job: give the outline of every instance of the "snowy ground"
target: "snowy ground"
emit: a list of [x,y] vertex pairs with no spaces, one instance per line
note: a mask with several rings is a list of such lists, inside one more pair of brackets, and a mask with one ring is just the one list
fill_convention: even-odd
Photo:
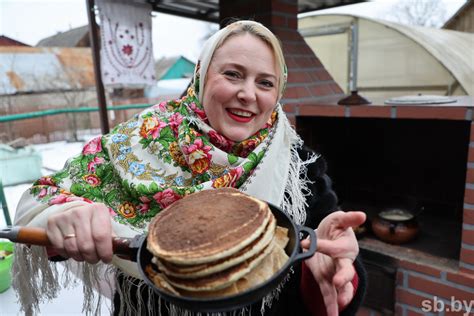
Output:
[[[62,168],[67,159],[81,152],[84,142],[55,142],[53,143],[43,144],[33,146],[41,153],[43,160],[43,175],[51,174],[53,170],[58,170]],[[40,309],[42,315],[82,315],[83,294],[81,285],[71,289],[63,289],[58,297],[50,302],[42,303]],[[15,292],[10,287],[8,290],[0,294],[0,316],[21,315]],[[21,185],[9,186],[4,188],[10,215],[13,220],[18,202],[22,194],[31,184],[19,184]],[[110,314],[106,305],[101,306],[101,315],[106,315]],[[2,213],[0,217],[0,228],[6,226],[5,220]],[[84,139],[86,140],[91,139],[92,135]]]

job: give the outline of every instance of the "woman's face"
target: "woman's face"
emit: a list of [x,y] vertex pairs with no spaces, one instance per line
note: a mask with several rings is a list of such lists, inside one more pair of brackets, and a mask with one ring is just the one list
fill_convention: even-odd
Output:
[[269,119],[277,101],[279,72],[275,69],[275,59],[272,49],[267,44],[257,37],[247,33],[229,37],[220,48],[216,50],[208,68],[204,89],[203,106],[210,124],[217,132],[234,141],[241,141],[248,138],[262,128]]

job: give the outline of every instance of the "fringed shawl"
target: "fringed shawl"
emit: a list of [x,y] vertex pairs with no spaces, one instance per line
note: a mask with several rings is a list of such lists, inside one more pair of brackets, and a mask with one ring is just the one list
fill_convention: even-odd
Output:
[[[119,125],[109,134],[97,137],[87,143],[80,154],[68,160],[64,169],[50,176],[39,179],[23,196],[17,208],[15,225],[46,227],[47,218],[53,214],[87,203],[101,202],[109,207],[114,232],[117,236],[130,237],[145,233],[150,220],[163,209],[184,196],[200,190],[214,189],[222,187],[235,187],[246,193],[279,206],[300,225],[305,221],[305,195],[310,193],[307,188],[306,165],[315,161],[316,156],[302,162],[296,150],[302,145],[302,141],[290,125],[280,105],[276,104],[272,117],[263,128],[242,142],[232,142],[216,132],[208,123],[200,101],[199,93],[211,58],[217,43],[227,29],[222,29],[209,40],[197,66],[193,85],[182,99],[164,102],[150,108]],[[136,263],[114,257],[111,266],[67,262],[65,277],[60,278],[54,264],[48,261],[45,248],[35,246],[20,246],[16,248],[13,270],[14,281],[13,286],[18,293],[22,308],[28,316],[38,309],[40,301],[56,297],[60,288],[60,281],[65,285],[71,284],[70,271],[82,278],[85,298],[84,312],[95,315],[98,311],[102,293],[112,291],[103,285],[113,286],[114,275],[119,274],[140,279]],[[122,303],[130,302],[126,281],[123,288],[114,289],[120,294]],[[265,304],[270,304],[276,293],[271,293],[262,302],[262,314]],[[150,302],[138,302],[136,306],[141,309],[151,307]],[[188,313],[170,305],[170,312],[175,311],[181,315]],[[248,21],[239,23],[257,23]]]

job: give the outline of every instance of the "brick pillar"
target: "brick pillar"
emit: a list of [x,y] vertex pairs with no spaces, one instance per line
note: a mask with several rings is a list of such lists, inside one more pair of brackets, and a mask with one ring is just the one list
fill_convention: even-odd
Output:
[[345,96],[343,91],[333,79],[307,44],[297,30],[297,15],[298,11],[297,0],[242,0],[238,1],[220,1],[220,12],[221,26],[226,25],[231,18],[243,19],[251,19],[262,23],[274,32],[281,41],[288,69],[288,84],[282,102],[290,119],[294,119],[298,112],[299,105],[306,104],[325,103],[338,100]]

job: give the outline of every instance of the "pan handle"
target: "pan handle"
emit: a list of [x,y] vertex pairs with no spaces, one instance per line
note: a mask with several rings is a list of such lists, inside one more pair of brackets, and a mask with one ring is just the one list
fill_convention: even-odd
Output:
[[[308,250],[308,251],[296,254],[295,259],[294,257],[293,263],[306,259],[312,256],[313,256],[316,251],[317,247],[317,238],[315,233],[313,229],[310,228],[305,226],[301,226],[297,225],[297,231],[298,229],[297,235],[299,236],[301,232],[306,232],[309,236],[310,242],[310,246]],[[300,245],[298,245],[298,249],[302,249]]]
[[[51,246],[51,243],[48,237],[45,229],[37,227],[32,227],[12,226],[0,230],[0,238],[6,238],[13,242],[32,245],[45,246]],[[112,237],[113,253],[124,260],[136,261],[136,256],[139,248],[142,242],[145,237],[141,235],[138,235],[132,238],[116,237]]]

